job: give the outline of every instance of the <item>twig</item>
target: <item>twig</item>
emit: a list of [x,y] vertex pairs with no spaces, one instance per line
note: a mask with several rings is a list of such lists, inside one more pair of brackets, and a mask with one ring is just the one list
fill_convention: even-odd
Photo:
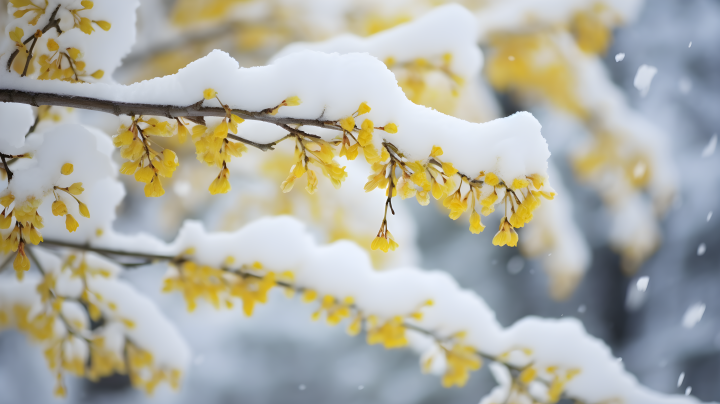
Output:
[[229,138],[246,144],[261,150],[263,151],[274,150],[275,145],[288,138],[292,136],[290,135],[286,136],[273,142],[264,144],[254,142],[236,135],[228,133],[227,137]]
[[46,239],[42,241],[42,245],[48,245],[71,248],[94,252],[105,255],[123,256],[141,258],[150,260],[173,261],[177,261],[180,257],[174,256],[155,254],[143,253],[110,249],[94,247],[87,245],[77,244],[56,240],[50,240]]
[[[51,15],[49,20],[45,27],[41,30],[42,34],[46,33],[49,29],[55,28],[58,34],[62,34],[62,31],[59,26],[60,19],[55,18],[59,10],[60,6],[59,4],[55,9]],[[16,49],[10,56],[7,63],[7,72],[11,71],[12,63],[19,53],[20,49]],[[27,45],[34,37],[36,41],[37,39],[34,32],[30,37],[23,41],[23,44]],[[29,61],[32,55],[28,55],[28,59]],[[26,66],[25,70],[27,70],[27,61]]]
[[1,159],[8,178],[8,186],[13,176],[13,173],[9,168],[8,164],[6,160],[7,155],[0,153],[0,159]]

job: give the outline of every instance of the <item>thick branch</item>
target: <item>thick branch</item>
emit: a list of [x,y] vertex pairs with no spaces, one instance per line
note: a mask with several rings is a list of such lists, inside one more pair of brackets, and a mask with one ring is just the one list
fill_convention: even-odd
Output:
[[[202,101],[191,105],[183,106],[120,102],[111,100],[77,96],[70,96],[44,92],[35,92],[16,90],[0,89],[0,101],[26,104],[36,106],[43,105],[67,107],[103,112],[116,115],[142,115],[163,116],[169,118],[184,117],[188,118],[209,116],[222,117],[226,116],[226,111],[221,107],[202,107]],[[273,116],[265,113],[235,109],[231,112],[243,119],[267,122],[280,126],[287,125],[296,125],[313,126],[334,129],[340,129],[336,122],[316,119],[305,119]],[[308,134],[304,136],[314,136]]]

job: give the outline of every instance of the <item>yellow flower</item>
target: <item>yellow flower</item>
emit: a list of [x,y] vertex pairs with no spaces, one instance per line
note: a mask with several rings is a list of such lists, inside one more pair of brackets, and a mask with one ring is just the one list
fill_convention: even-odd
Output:
[[308,170],[307,174],[308,180],[308,182],[306,188],[305,188],[309,194],[313,194],[315,193],[317,189],[318,181],[314,171],[310,170]]
[[497,246],[502,246],[507,245],[513,247],[517,246],[518,239],[518,235],[514,229],[510,224],[504,216],[501,221],[499,230],[494,237],[492,243]]
[[511,187],[515,190],[526,188],[529,184],[528,180],[524,178],[516,178],[513,182]]
[[84,190],[84,189],[81,182],[76,182],[78,183],[74,183],[68,188],[68,192],[73,195],[80,195]]
[[164,190],[161,183],[159,176],[155,175],[152,179],[152,181],[145,186],[144,190],[146,197],[158,197],[164,195]]
[[154,175],[155,177],[155,172],[152,167],[148,166],[146,166],[136,171],[134,176],[136,181],[146,183],[146,184],[153,180]]
[[445,162],[441,164],[444,172],[447,176],[451,176],[455,175],[458,171],[459,170],[455,169],[452,163]]
[[473,211],[470,218],[470,229],[469,227],[470,232],[474,234],[478,234],[483,231],[485,227],[481,222],[481,218],[477,211],[473,210]]
[[13,216],[11,213],[6,216],[3,210],[3,214],[0,214],[0,229],[8,229],[12,223],[12,220]]
[[24,36],[24,32],[20,27],[16,27],[13,31],[10,31],[9,35],[10,39],[17,43],[22,43],[23,41],[22,37]]
[[431,149],[430,157],[437,157],[443,154],[443,151],[441,147],[437,146],[433,146],[432,151]]
[[70,232],[75,232],[79,225],[75,218],[72,215],[68,214],[66,216],[66,229]]
[[92,77],[99,80],[100,79],[104,76],[104,71],[102,70],[98,70],[91,74]]
[[210,88],[206,88],[203,93],[204,99],[209,100],[210,100],[216,97],[217,93],[214,89]]
[[520,381],[525,384],[529,384],[531,382],[536,378],[537,374],[537,370],[533,367],[528,367],[522,371],[519,376]]
[[105,31],[109,31],[111,28],[111,23],[101,20],[94,20],[93,22],[97,24],[99,27]]
[[83,203],[78,201],[79,205],[79,211],[81,215],[87,218],[90,218],[90,214],[87,205]]
[[227,193],[231,188],[228,178],[229,174],[229,170],[227,168],[223,168],[218,176],[211,184],[209,188],[209,192],[213,195],[220,193]]
[[187,140],[189,133],[188,129],[182,123],[178,123],[178,140],[180,144],[183,144]]
[[65,163],[61,168],[61,174],[64,175],[68,175],[72,173],[74,168],[73,169],[73,165],[70,163]]
[[427,206],[429,204],[430,200],[430,195],[428,191],[420,191],[416,194],[416,198],[419,204],[423,206]]
[[494,186],[498,185],[500,180],[499,180],[498,176],[493,173],[486,173],[484,182],[490,186]]
[[71,59],[75,60],[79,58],[81,54],[81,52],[76,48],[67,48],[67,52]]
[[300,105],[302,101],[301,100],[298,96],[292,96],[288,98],[282,102],[287,106],[295,106]]
[[224,119],[214,130],[214,136],[218,138],[226,138],[228,133],[228,125],[227,123]]
[[357,115],[362,115],[371,111],[371,109],[366,102],[362,102],[359,107],[357,113],[359,114]]
[[349,116],[340,120],[339,122],[342,128],[346,131],[350,132],[354,130],[355,126],[355,122],[353,117]]
[[51,205],[53,215],[56,216],[63,216],[67,214],[67,208],[63,201],[58,200],[54,202],[53,201],[52,207]]
[[0,204],[1,204],[6,207],[8,207],[12,204],[15,199],[14,195],[10,194],[8,194],[0,198]]
[[237,133],[237,125],[241,124],[245,120],[234,114],[231,114],[229,126],[231,132],[235,134]]
[[393,134],[397,133],[397,127],[395,123],[389,123],[384,126],[384,130],[388,133]]
[[51,38],[51,39],[48,40],[47,45],[48,50],[52,52],[59,50],[59,46],[55,40]]

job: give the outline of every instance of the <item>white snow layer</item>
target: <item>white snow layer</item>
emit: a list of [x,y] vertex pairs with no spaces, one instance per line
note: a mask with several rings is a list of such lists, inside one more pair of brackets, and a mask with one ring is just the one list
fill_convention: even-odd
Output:
[[301,42],[290,44],[274,56],[273,60],[304,50],[311,50],[329,53],[367,53],[383,61],[392,57],[396,63],[410,62],[418,58],[439,58],[448,53],[452,55],[450,70],[467,80],[478,72],[482,63],[482,54],[476,43],[477,33],[477,24],[471,13],[461,6],[454,4],[437,8],[414,21],[381,32],[366,38],[348,34],[339,36],[326,41],[313,43]]
[[[481,171],[492,171],[508,183],[521,176],[535,174],[546,175],[547,145],[540,133],[541,125],[530,113],[522,112],[483,124],[469,123],[410,102],[399,87],[393,74],[379,60],[365,54],[340,55],[306,51],[286,56],[265,67],[243,68],[225,52],[215,50],[205,57],[193,62],[176,74],[127,86],[102,83],[74,83],[33,80],[2,71],[0,75],[1,88],[6,89],[56,93],[71,96],[82,96],[122,102],[188,106],[202,100],[203,89],[212,88],[218,91],[220,99],[234,109],[257,111],[275,107],[288,97],[299,96],[303,103],[298,106],[280,108],[277,117],[338,120],[353,114],[362,102],[366,102],[373,110],[362,116],[381,126],[392,122],[398,126],[397,134],[376,131],[374,139],[379,147],[380,137],[394,144],[411,160],[424,160],[435,145],[442,147],[445,160],[451,162],[461,172],[473,177]],[[323,131],[322,136],[327,139],[335,138],[337,132]],[[205,100],[203,105],[219,107],[219,102]],[[263,139],[268,142],[278,139]]]
[[[366,253],[352,242],[340,241],[327,245],[317,245],[300,222],[290,217],[277,217],[258,220],[237,231],[228,233],[209,233],[197,222],[187,221],[173,242],[166,244],[150,237],[131,237],[111,233],[94,242],[95,246],[131,251],[175,255],[193,247],[195,253],[189,258],[201,264],[234,269],[260,262],[266,268],[275,272],[293,271],[297,286],[315,290],[321,295],[331,295],[341,300],[351,296],[362,313],[377,315],[381,319],[411,315],[430,298],[435,304],[422,308],[423,317],[414,324],[445,337],[465,330],[466,336],[463,342],[493,356],[520,348],[531,348],[530,361],[539,368],[555,366],[566,369],[581,369],[581,374],[567,384],[567,395],[589,402],[598,402],[614,398],[626,403],[698,403],[694,397],[661,395],[641,386],[612,355],[608,347],[600,340],[589,335],[577,319],[545,319],[528,316],[505,330],[497,321],[494,313],[478,295],[471,291],[462,289],[452,277],[443,271],[426,271],[409,267],[386,271],[374,271]],[[228,257],[234,257],[233,264],[228,265]]]

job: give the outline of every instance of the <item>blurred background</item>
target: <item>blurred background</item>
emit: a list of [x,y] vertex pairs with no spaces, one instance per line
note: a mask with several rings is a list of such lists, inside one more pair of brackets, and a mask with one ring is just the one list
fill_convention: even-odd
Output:
[[[468,120],[481,122],[529,109],[540,121],[552,154],[553,180],[566,209],[537,213],[536,222],[520,231],[520,249],[493,247],[491,240],[500,217],[490,216],[485,233],[473,235],[467,231],[467,220],[450,221],[437,202],[423,208],[412,200],[402,201],[391,225],[401,248],[388,256],[372,253],[378,271],[406,265],[443,269],[485,299],[505,327],[525,316],[578,317],[592,335],[604,341],[642,383],[660,392],[683,393],[688,388],[702,401],[720,401],[720,232],[720,158],[714,150],[720,126],[720,5],[717,0],[657,0],[644,2],[577,1],[581,6],[564,16],[526,18],[520,26],[498,24],[478,41],[486,60],[481,72],[464,80],[462,92],[433,76],[438,71],[429,61],[393,65],[387,62],[411,100]],[[192,365],[178,394],[162,389],[151,398],[131,388],[128,378],[119,375],[98,382],[70,379],[70,402],[97,403],[153,402],[170,403],[475,403],[496,384],[486,369],[474,373],[465,388],[443,389],[438,378],[420,373],[417,355],[409,350],[386,350],[345,334],[343,328],[309,320],[313,309],[277,293],[249,319],[238,310],[217,312],[206,306],[189,315],[180,296],[160,293],[164,266],[151,266],[127,271],[124,277],[153,299],[180,329],[194,351]],[[365,37],[413,20],[444,1],[302,1],[142,0],[138,16],[138,41],[115,78],[124,84],[172,73],[215,48],[227,51],[247,67],[265,64],[291,42],[325,40],[346,32]],[[130,234],[141,230],[171,241],[184,218],[200,219],[212,230],[233,230],[262,215],[293,214],[305,221],[321,242],[350,238],[367,247],[378,227],[384,197],[378,192],[365,195],[361,191],[368,169],[366,163],[351,164],[349,181],[338,192],[322,181],[318,194],[309,197],[301,188],[283,195],[278,188],[291,163],[292,149],[282,148],[268,155],[253,149],[233,167],[233,192],[219,198],[190,190],[207,186],[217,172],[194,162],[192,146],[178,152],[183,163],[164,198],[146,199],[139,184],[125,177],[128,195],[120,208],[116,229]],[[0,333],[0,403],[52,403],[52,379],[40,351],[16,331]],[[467,1],[461,3],[477,15],[481,25],[501,1]],[[105,116],[85,114],[81,118],[114,134],[117,122]],[[648,89],[636,80],[641,64],[658,69]],[[526,13],[522,1],[508,1],[510,12]],[[607,92],[614,105],[609,108],[599,101]]]

